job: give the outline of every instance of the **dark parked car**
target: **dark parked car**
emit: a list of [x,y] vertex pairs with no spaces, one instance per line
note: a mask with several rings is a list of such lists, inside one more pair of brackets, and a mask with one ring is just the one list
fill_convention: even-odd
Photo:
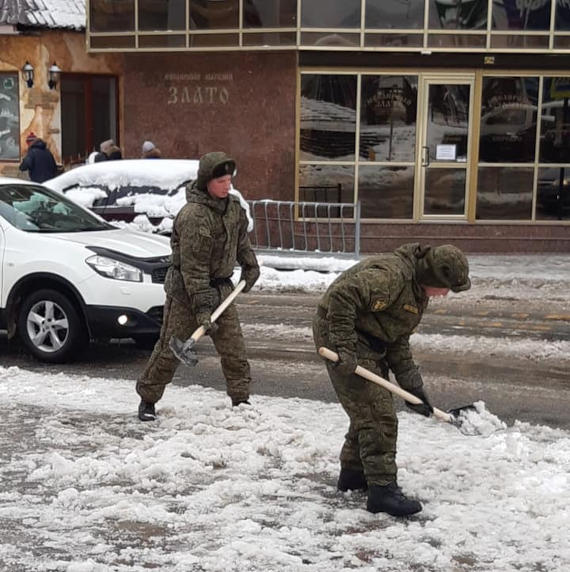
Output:
[[145,230],[166,231],[170,229],[172,219],[185,203],[185,188],[188,183],[196,179],[199,161],[195,160],[169,159],[152,160],[143,159],[101,162],[82,166],[70,170],[44,183],[47,187],[62,193],[98,214],[108,221],[131,223],[139,216],[138,223],[156,226]]

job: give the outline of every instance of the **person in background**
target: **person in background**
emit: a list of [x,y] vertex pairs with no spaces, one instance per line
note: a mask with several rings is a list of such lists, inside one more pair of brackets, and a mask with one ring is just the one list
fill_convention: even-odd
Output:
[[360,377],[354,370],[359,365],[387,379],[391,369],[400,386],[424,402],[417,405],[405,403],[412,411],[428,416],[434,412],[423,386],[423,379],[412,355],[409,338],[420,322],[431,297],[447,295],[449,291],[460,292],[470,288],[469,265],[464,253],[453,245],[430,247],[415,243],[403,245],[393,252],[370,257],[356,264],[344,272],[331,284],[319,303],[313,322],[314,339],[317,349],[323,345],[339,355],[339,362],[325,361],[329,376],[339,400],[351,420],[340,455],[341,468],[337,486],[340,491],[355,490],[368,490],[367,510],[372,513],[385,512],[398,517],[421,512],[422,506],[418,501],[409,499],[402,492],[397,481],[396,449],[398,422],[391,393],[386,389]]
[[32,132],[26,137],[26,142],[28,146],[28,150],[19,167],[19,171],[28,171],[30,180],[38,183],[42,183],[47,180],[51,179],[57,175],[57,165],[53,155],[47,147],[46,143]]
[[122,158],[122,152],[120,148],[117,145],[113,144],[108,150],[108,159],[106,159],[110,161],[115,160],[121,160]]
[[210,335],[220,357],[228,394],[233,406],[249,403],[250,369],[236,305],[232,302],[213,324],[211,314],[234,289],[231,279],[236,265],[241,266],[241,278],[246,284],[243,292],[248,292],[260,276],[259,266],[248,236],[248,217],[238,198],[229,193],[236,166],[235,161],[223,152],[211,152],[201,157],[197,177],[186,189],[186,203],[176,216],[171,235],[172,261],[165,279],[166,300],[160,337],[146,366],[137,382],[136,390],[141,399],[138,414],[140,421],[153,421],[156,417],[155,404],[161,399],[167,384],[171,382],[179,363],[168,344],[173,336],[186,341],[199,326],[204,326],[206,334]]
[[155,146],[153,142],[147,140],[143,143],[142,147],[142,151],[141,158],[146,159],[152,159],[161,158],[161,153],[160,149]]
[[94,158],[95,163],[104,161],[109,160],[112,150],[118,148],[115,143],[113,139],[109,139],[104,141],[100,144],[100,150],[98,154]]

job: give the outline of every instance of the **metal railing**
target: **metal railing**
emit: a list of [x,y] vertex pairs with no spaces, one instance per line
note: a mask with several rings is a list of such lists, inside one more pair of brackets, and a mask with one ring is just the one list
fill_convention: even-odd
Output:
[[300,253],[324,253],[348,255],[358,258],[360,254],[360,224],[361,220],[360,203],[333,203],[262,200],[248,200],[251,215],[254,220],[254,227],[250,234],[251,245],[257,250],[275,253],[279,252]]

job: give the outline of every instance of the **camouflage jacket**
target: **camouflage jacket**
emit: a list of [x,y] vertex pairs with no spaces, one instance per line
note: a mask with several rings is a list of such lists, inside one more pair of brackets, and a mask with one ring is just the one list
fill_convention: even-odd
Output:
[[[247,216],[238,199],[230,194],[227,199],[218,199],[210,196],[208,192],[199,190],[193,182],[186,190],[187,204],[181,209],[175,219],[171,236],[172,264],[166,277],[165,290],[168,295],[189,303],[191,311],[196,315],[211,313],[220,304],[220,294],[216,285],[224,279],[230,279],[237,263],[246,271],[258,267],[258,262],[249,240],[247,229],[248,223]],[[230,292],[222,292],[224,298]]]
[[385,357],[399,384],[406,389],[419,386],[422,377],[416,375],[417,367],[413,361],[408,338],[420,322],[429,300],[416,280],[416,263],[420,248],[418,244],[406,244],[392,253],[369,257],[345,271],[331,285],[319,303],[321,315],[326,316],[329,340],[334,349],[341,349],[371,359],[379,359]]

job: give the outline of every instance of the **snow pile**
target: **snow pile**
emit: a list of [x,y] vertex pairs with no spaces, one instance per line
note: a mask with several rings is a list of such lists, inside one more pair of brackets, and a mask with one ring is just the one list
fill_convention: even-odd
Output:
[[424,511],[410,520],[366,513],[364,493],[337,493],[338,455],[348,421],[338,404],[254,396],[250,407],[231,408],[226,394],[195,386],[169,386],[158,408],[160,421],[143,425],[134,417],[138,401],[131,381],[31,373],[15,368],[0,368],[0,395],[5,407],[0,445],[0,477],[5,485],[0,493],[0,570],[91,572],[196,571],[268,571],[299,572],[424,570],[563,571],[570,569],[570,548],[566,540],[569,522],[570,433],[517,422],[513,428],[491,431],[492,416],[478,403],[477,430],[489,436],[465,436],[453,425],[405,412],[400,414],[399,482],[405,492],[422,500]]
[[464,435],[475,435],[488,436],[500,430],[506,430],[507,425],[486,409],[484,402],[478,401],[473,404],[473,408],[467,408],[458,412],[456,424]]

